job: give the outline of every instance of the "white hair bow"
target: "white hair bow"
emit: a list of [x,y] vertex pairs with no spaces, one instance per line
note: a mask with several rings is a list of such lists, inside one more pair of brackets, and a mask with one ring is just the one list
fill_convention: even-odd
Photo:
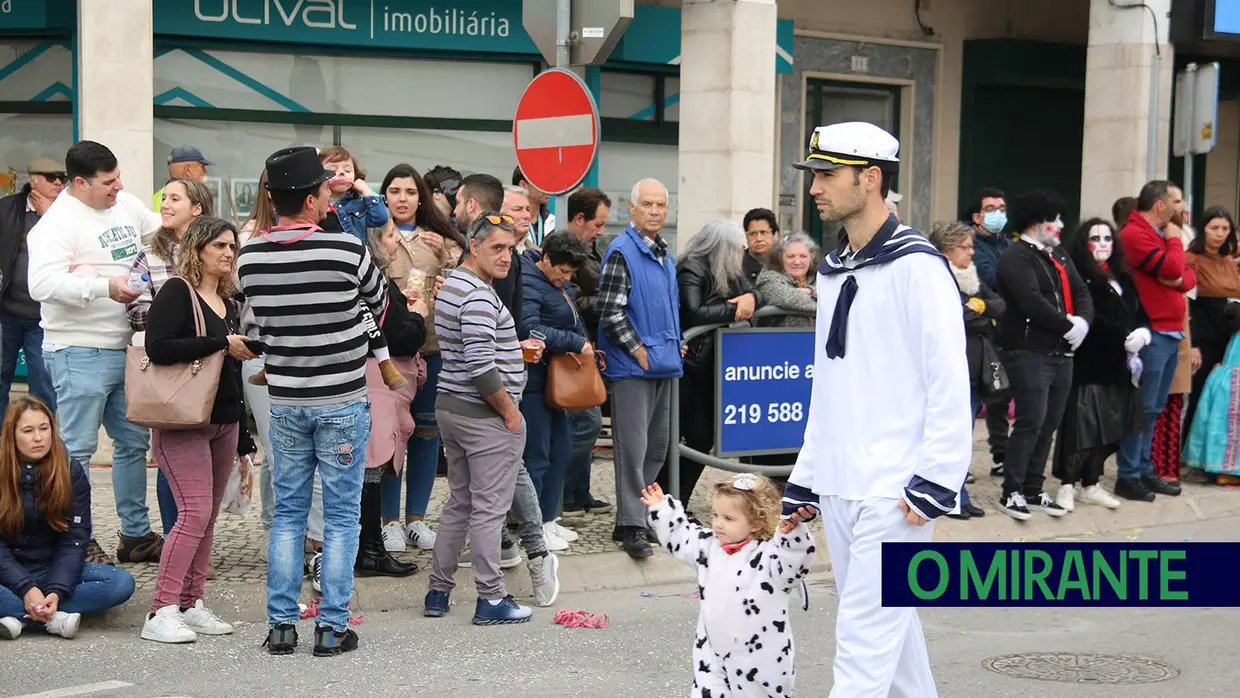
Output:
[[732,484],[733,488],[738,490],[749,491],[753,490],[757,486],[758,482],[756,475],[748,473],[742,473],[734,476]]

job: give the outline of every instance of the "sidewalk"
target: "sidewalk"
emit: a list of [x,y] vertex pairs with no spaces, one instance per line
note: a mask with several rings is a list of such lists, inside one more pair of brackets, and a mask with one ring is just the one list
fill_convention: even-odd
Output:
[[[969,488],[974,502],[988,511],[984,518],[967,521],[944,519],[936,525],[936,541],[1024,541],[1054,539],[1079,540],[1110,533],[1205,520],[1240,514],[1240,495],[1232,488],[1186,484],[1180,497],[1158,497],[1154,503],[1125,502],[1117,511],[1079,504],[1077,511],[1059,519],[1038,515],[1028,522],[1016,521],[998,512],[999,478],[990,478],[984,424],[979,423],[974,446],[973,471],[978,480]],[[608,589],[648,588],[677,582],[692,586],[695,573],[663,552],[641,563],[628,558],[610,538],[614,523],[613,514],[561,521],[578,532],[581,538],[559,557],[562,592]],[[214,551],[216,579],[208,584],[207,592],[214,606],[228,617],[260,623],[265,615],[266,565],[258,555],[263,542],[256,491],[253,508],[246,518],[221,514],[217,524]],[[429,551],[416,551],[397,556],[417,563],[421,570],[407,579],[359,578],[355,606],[364,613],[420,609],[431,562]],[[116,548],[118,523],[112,498],[109,465],[92,467],[94,525],[98,541],[111,553]],[[149,603],[158,565],[123,565],[134,574],[139,589],[133,601],[107,616],[108,625],[138,626]],[[592,472],[592,490],[595,495],[614,502],[614,474],[609,450],[599,449]],[[707,468],[692,499],[694,511],[709,512],[708,488],[730,476],[724,471]],[[531,593],[525,565],[506,571],[512,593],[519,598]],[[432,494],[428,519],[434,527],[447,496],[446,480],[437,478]],[[470,571],[459,570],[454,603],[469,603],[474,593]],[[148,471],[148,502],[155,527],[159,529],[155,484],[155,468]],[[814,570],[817,579],[830,571],[825,545],[820,545]],[[1114,477],[1108,473],[1102,485],[1112,488]],[[820,523],[811,524],[822,542]],[[304,601],[312,593],[307,584]],[[1058,483],[1048,478],[1048,489]],[[1106,469],[1114,473],[1113,461]]]

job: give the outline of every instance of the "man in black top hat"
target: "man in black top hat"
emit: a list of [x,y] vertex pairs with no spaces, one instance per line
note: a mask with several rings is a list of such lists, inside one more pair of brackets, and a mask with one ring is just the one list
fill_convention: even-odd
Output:
[[273,154],[266,162],[269,192],[278,216],[277,226],[248,242],[237,257],[240,287],[252,307],[260,339],[266,348],[265,366],[270,397],[276,504],[270,537],[267,594],[270,631],[267,646],[272,654],[291,654],[297,644],[298,598],[302,582],[302,548],[316,470],[324,488],[324,542],[321,563],[322,602],[315,632],[315,656],[327,656],[356,649],[359,637],[348,627],[348,606],[353,590],[353,570],[358,548],[358,527],[364,463],[370,424],[365,375],[368,340],[357,306],[359,295],[377,318],[384,314],[387,295],[386,280],[359,239],[346,233],[324,231],[319,225],[331,200],[327,183],[334,173],[323,168],[314,148],[289,148]]

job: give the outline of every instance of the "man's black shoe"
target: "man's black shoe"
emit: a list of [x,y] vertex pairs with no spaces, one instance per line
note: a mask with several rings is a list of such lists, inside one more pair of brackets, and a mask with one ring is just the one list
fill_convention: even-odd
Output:
[[350,628],[342,632],[336,631],[329,626],[317,626],[315,630],[315,643],[313,654],[319,657],[336,655],[358,649],[358,635]]
[[1177,483],[1165,481],[1150,473],[1142,475],[1141,481],[1144,486],[1154,493],[1169,496],[1179,496],[1181,493],[1181,486]]
[[653,551],[647,538],[645,529],[641,527],[634,527],[626,530],[624,534],[623,547],[624,551],[631,557],[635,559],[641,559],[653,556]]
[[271,627],[267,638],[263,644],[271,655],[288,655],[293,654],[298,642],[296,626],[291,623],[281,623]]
[[1139,478],[1117,478],[1114,492],[1116,495],[1123,498],[1134,501],[1152,502],[1155,498],[1155,494],[1148,489]]

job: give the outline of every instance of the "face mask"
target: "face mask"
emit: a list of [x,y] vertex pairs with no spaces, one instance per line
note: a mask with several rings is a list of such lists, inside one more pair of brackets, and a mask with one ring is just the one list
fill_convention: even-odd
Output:
[[1006,212],[997,210],[985,213],[982,225],[986,230],[992,233],[998,233],[1002,231],[1007,223],[1007,216]]
[[1113,234],[1109,226],[1101,225],[1095,225],[1089,230],[1087,247],[1091,252],[1096,262],[1100,263],[1104,263],[1108,261],[1113,252],[1114,238]]
[[1059,237],[1064,225],[1058,217],[1055,221],[1038,224],[1032,230],[1031,237],[1039,243],[1045,246],[1055,246],[1059,244]]

